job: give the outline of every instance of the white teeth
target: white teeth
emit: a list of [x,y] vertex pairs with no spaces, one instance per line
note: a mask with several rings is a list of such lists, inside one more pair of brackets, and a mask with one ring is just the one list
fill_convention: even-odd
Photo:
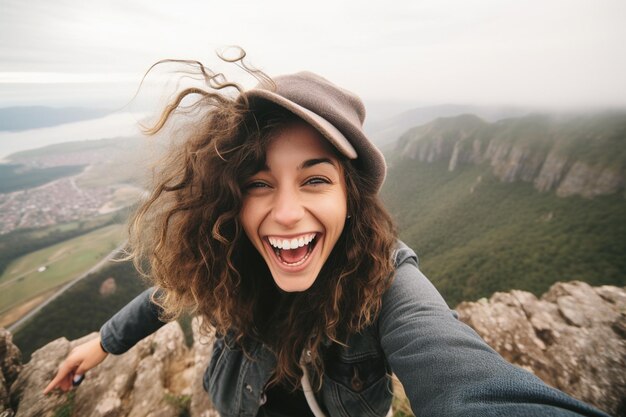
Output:
[[294,249],[308,245],[316,236],[315,232],[310,234],[304,235],[290,240],[286,239],[281,239],[272,237],[268,237],[270,244],[274,247],[278,249]]

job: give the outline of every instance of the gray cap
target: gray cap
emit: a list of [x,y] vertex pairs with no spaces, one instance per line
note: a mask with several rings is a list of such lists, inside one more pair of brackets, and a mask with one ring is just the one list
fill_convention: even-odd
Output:
[[275,85],[268,83],[261,83],[254,88],[243,93],[249,99],[253,112],[258,99],[266,100],[276,104],[292,112],[317,129],[338,151],[349,159],[353,159],[358,170],[371,180],[374,192],[378,192],[383,184],[386,173],[386,164],[383,156],[379,149],[367,138],[362,127],[365,117],[365,109],[362,101],[357,95],[335,85],[322,77],[310,72],[300,72],[295,74],[279,76],[272,78]]

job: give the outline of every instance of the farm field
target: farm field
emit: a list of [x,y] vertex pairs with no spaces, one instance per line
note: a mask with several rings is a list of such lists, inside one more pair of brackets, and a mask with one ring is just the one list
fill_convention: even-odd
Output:
[[0,316],[7,314],[12,309],[79,276],[87,271],[101,259],[121,244],[124,239],[124,226],[116,224],[100,228],[86,234],[36,251],[23,256],[10,263],[0,278]]

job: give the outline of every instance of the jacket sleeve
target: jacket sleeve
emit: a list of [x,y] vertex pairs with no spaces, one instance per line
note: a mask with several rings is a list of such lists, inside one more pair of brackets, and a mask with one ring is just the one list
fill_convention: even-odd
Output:
[[498,353],[488,346],[474,330],[457,319],[433,285],[418,269],[414,256],[398,267],[394,282],[383,298],[383,305],[379,319],[379,328],[381,344],[393,372],[397,375],[404,387],[412,409],[416,416],[448,417],[487,416],[600,416],[609,417],[606,414],[547,385],[530,373],[505,361]]
[[151,301],[151,295],[157,290],[153,287],[146,290],[140,294],[118,312],[101,327],[100,332],[102,346],[108,352],[114,354],[120,354],[125,352],[131,348],[142,339],[152,334],[166,323],[159,320],[160,308]]

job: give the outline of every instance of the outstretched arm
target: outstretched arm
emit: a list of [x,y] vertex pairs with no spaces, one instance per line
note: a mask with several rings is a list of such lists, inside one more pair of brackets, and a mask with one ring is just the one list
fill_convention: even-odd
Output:
[[81,378],[89,370],[101,363],[109,353],[118,354],[124,353],[142,339],[153,333],[165,324],[159,320],[160,309],[151,302],[151,296],[155,289],[150,288],[140,294],[103,325],[97,338],[93,339],[74,348],[60,366],[55,377],[44,390],[44,395],[56,388],[67,391],[71,388],[76,378]]
[[491,348],[468,326],[458,320],[438,292],[417,267],[416,258],[411,258],[399,267],[393,284],[384,297],[379,323],[381,343],[391,368],[403,384],[415,416],[505,416],[509,417],[518,416],[608,416],[600,411],[568,396],[560,391],[548,386],[532,374],[507,362]]
[[146,290],[140,294],[105,323],[100,330],[100,335],[102,339],[102,345],[107,352],[114,354],[120,354],[125,352],[131,348],[141,340],[155,332],[166,323],[159,320],[160,308],[151,301],[152,294],[157,291],[154,287]]

